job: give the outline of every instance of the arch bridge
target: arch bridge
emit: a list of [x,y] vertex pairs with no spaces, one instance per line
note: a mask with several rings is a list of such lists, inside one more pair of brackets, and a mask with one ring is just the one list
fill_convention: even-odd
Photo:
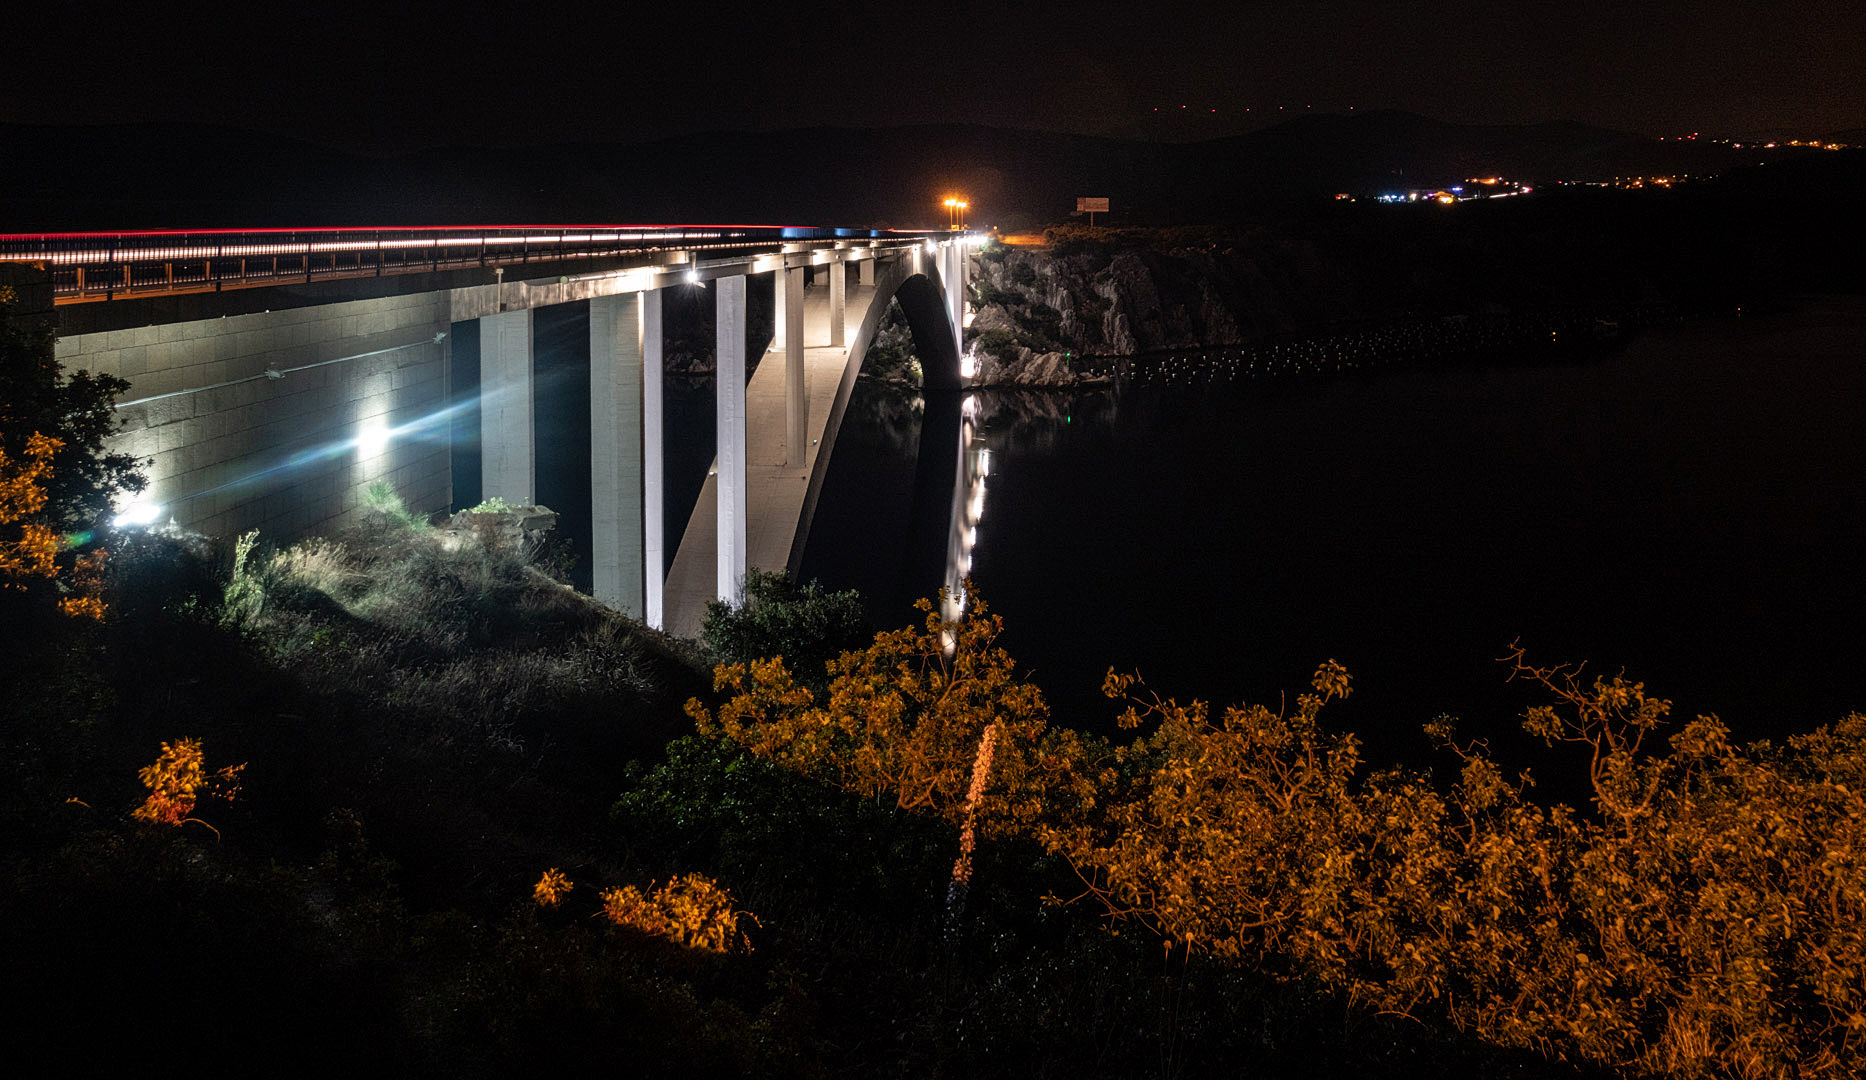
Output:
[[[116,404],[125,425],[110,447],[148,459],[151,486],[124,517],[156,517],[222,537],[257,528],[281,542],[354,522],[371,484],[388,481],[414,510],[441,511],[453,503],[454,420],[469,411],[480,419],[480,494],[520,506],[537,502],[535,312],[555,304],[589,302],[593,591],[598,599],[660,628],[696,634],[709,598],[739,602],[747,569],[796,569],[855,376],[891,300],[901,302],[931,391],[966,385],[962,331],[970,233],[744,226],[581,226],[0,235],[0,267],[31,307],[55,320],[62,366],[125,378],[131,387]],[[711,288],[716,317],[716,462],[669,566],[664,509],[663,296],[669,287]],[[761,357],[746,346],[748,278],[771,276],[777,328]],[[470,323],[479,336],[479,392],[454,393],[452,345]],[[806,270],[827,286],[805,290]]]

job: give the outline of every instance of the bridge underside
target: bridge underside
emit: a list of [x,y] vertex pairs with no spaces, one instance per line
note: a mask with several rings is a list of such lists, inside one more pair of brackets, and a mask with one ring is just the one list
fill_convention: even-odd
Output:
[[[851,350],[828,345],[829,305],[828,288],[809,289],[803,303],[808,444],[802,461],[788,461],[786,441],[786,359],[783,353],[766,353],[745,389],[745,460],[747,557],[751,566],[771,571],[789,568],[812,473],[824,452],[823,440]],[[665,594],[667,631],[682,636],[698,636],[708,600],[717,598],[719,470],[717,460],[708,475],[668,573]],[[850,302],[861,311],[872,301],[876,287],[855,285],[848,288]]]
[[[531,309],[578,301],[591,302],[593,558],[598,598],[679,633],[697,633],[708,598],[738,599],[747,568],[786,569],[799,561],[841,419],[866,347],[891,300],[898,297],[915,335],[929,389],[961,385],[959,317],[963,309],[964,239],[941,237],[790,242],[699,259],[699,252],[656,252],[604,270],[503,280],[500,270],[454,271],[58,305],[58,359],[67,367],[123,377],[132,385],[117,406],[125,425],[110,447],[151,461],[143,507],[183,526],[226,538],[256,528],[278,544],[352,525],[372,484],[387,482],[419,514],[445,509],[454,500],[452,418],[465,409],[479,413],[482,495],[517,504],[536,500]],[[735,362],[738,379],[722,378],[719,442],[725,463],[709,479],[683,539],[661,534],[660,289],[692,281],[709,282],[720,302],[722,368]],[[747,275],[774,272],[791,285],[778,340],[745,383],[744,303]],[[450,382],[453,324],[480,321],[480,387],[465,398]],[[806,264],[830,279],[805,292],[801,281]],[[670,577],[661,579],[668,541],[679,543]]]
[[[962,383],[957,335],[948,319],[949,301],[931,257],[917,254],[881,265],[873,285],[848,284],[848,309],[865,314],[846,347],[831,345],[831,283],[806,291],[802,302],[807,435],[802,457],[790,456],[787,445],[787,358],[783,352],[766,352],[746,388],[744,402],[745,559],[751,568],[796,571],[801,561],[815,504],[826,477],[837,434],[865,354],[892,300],[899,299],[912,331],[929,389],[957,389]],[[665,588],[665,630],[692,638],[700,633],[708,601],[723,598],[719,566],[722,539],[719,529],[721,499],[720,466],[716,460],[703,485],[670,569]],[[831,264],[830,273],[849,271]]]

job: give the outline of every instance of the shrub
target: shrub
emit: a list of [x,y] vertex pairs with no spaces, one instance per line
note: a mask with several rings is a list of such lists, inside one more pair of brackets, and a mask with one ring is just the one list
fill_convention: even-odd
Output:
[[1056,344],[1061,335],[1061,316],[1058,310],[1039,302],[1030,304],[1028,310],[1018,318],[1019,326],[1028,334],[1035,336],[1042,347],[1039,351],[1054,351],[1061,346]]
[[739,927],[739,916],[750,914],[733,909],[733,895],[706,876],[692,873],[672,879],[646,895],[632,885],[605,890],[601,895],[604,905],[602,914],[611,924],[664,938],[684,947],[719,953],[751,951],[750,940]]
[[387,481],[374,481],[366,487],[362,501],[366,514],[366,520],[379,519],[383,527],[416,531],[428,529],[431,525],[425,516],[412,513],[407,508],[404,501]]
[[[1461,765],[1449,789],[1396,769],[1363,775],[1358,739],[1323,727],[1322,709],[1351,690],[1346,670],[1327,662],[1290,713],[1247,704],[1221,712],[1143,694],[1137,678],[1109,673],[1104,690],[1129,702],[1122,727],[1148,730],[1121,746],[1046,730],[1041,699],[993,644],[1000,625],[978,604],[957,623],[943,623],[925,602],[927,629],[879,634],[870,649],[839,659],[824,697],[794,684],[780,659],[719,668],[716,683],[735,695],[715,712],[690,704],[701,731],[797,772],[963,826],[975,813],[986,833],[1033,836],[1076,869],[1090,899],[1113,920],[1141,925],[1169,945],[1332,992],[1369,1011],[1447,1022],[1502,1047],[1670,1076],[1849,1077],[1866,1065],[1866,845],[1866,714],[1787,742],[1735,748],[1714,716],[1687,723],[1662,754],[1649,746],[1671,706],[1622,676],[1581,682],[1578,669],[1530,667],[1516,651],[1512,668],[1555,700],[1525,713],[1525,729],[1551,743],[1578,743],[1588,755],[1592,813],[1531,801],[1527,772],[1510,780],[1479,745],[1458,744],[1450,719],[1428,725],[1428,734]],[[988,770],[972,767],[988,723],[1001,732]]]
[[977,339],[977,350],[994,358],[1004,365],[1009,365],[1016,362],[1020,356],[1017,338],[1011,332],[1000,330],[990,330],[979,335]]
[[25,588],[18,579],[50,579],[56,576],[57,535],[48,527],[33,518],[44,510],[48,499],[44,484],[51,472],[51,458],[61,444],[35,431],[26,441],[22,460],[14,461],[0,443],[0,526],[10,527],[0,540],[0,583],[0,587]]
[[570,879],[557,868],[551,868],[546,870],[533,888],[534,901],[540,908],[549,908],[558,906],[562,900],[574,887]]
[[977,804],[977,821],[987,835],[1036,818],[1050,807],[1064,806],[1074,767],[1089,760],[1079,734],[1049,727],[1047,706],[1038,688],[1016,677],[1014,661],[996,642],[1003,623],[967,583],[968,609],[956,621],[946,621],[931,600],[916,602],[925,615],[923,627],[878,633],[868,649],[847,652],[829,665],[830,681],[820,703],[810,689],[795,682],[781,658],[721,665],[715,672],[715,687],[735,694],[715,712],[692,700],[687,707],[703,734],[736,742],[754,754],[867,798],[891,797],[900,809],[932,812],[959,827],[969,815],[968,800],[978,750],[987,725],[998,725],[990,797]]
[[238,777],[245,765],[225,767],[211,774],[207,772],[200,739],[181,739],[172,746],[164,741],[157,762],[139,771],[138,778],[150,793],[132,815],[135,819],[153,824],[178,825],[191,821],[204,825],[192,816],[199,799],[209,796],[231,802],[238,794]]
[[785,656],[811,685],[821,685],[826,664],[847,649],[860,647],[870,634],[861,598],[854,590],[830,593],[815,582],[799,586],[785,571],[769,572],[753,568],[747,572],[744,601],[736,608],[719,601],[709,601],[701,635],[719,663],[744,664],[768,657]]
[[0,450],[17,462],[32,456],[27,446],[35,437],[50,440],[49,473],[44,477],[45,503],[37,513],[56,534],[91,529],[120,493],[140,492],[147,484],[138,471],[142,462],[129,455],[105,451],[102,443],[122,425],[113,402],[131,384],[119,378],[82,371],[67,375],[54,357],[55,338],[50,320],[20,317],[14,311],[17,299],[12,288],[0,284]]
[[980,278],[973,283],[975,305],[997,304],[1004,307],[1008,307],[1024,303],[1025,299],[1021,294],[1015,291],[997,288],[988,279]]

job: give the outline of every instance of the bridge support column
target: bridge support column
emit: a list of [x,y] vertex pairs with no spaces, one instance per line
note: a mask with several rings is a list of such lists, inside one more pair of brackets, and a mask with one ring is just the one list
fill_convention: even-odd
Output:
[[787,279],[783,294],[787,318],[784,324],[786,421],[786,463],[799,467],[805,462],[808,437],[808,408],[803,306],[805,271],[803,267],[785,269],[781,276]]
[[874,249],[871,244],[869,257],[860,261],[859,266],[859,284],[863,286],[874,286],[875,258]]
[[643,484],[644,343],[641,294],[623,293],[590,299],[590,372],[593,595],[599,601],[637,619],[644,617]]
[[533,322],[531,308],[482,316],[480,320],[481,362],[481,412],[482,434],[481,477],[482,499],[500,498],[512,505],[529,505],[535,502],[535,453],[533,407],[534,392],[532,336]]
[[715,278],[716,299],[717,595],[720,600],[735,606],[741,604],[748,557],[746,454],[746,279],[745,275]]
[[783,265],[784,257],[781,253],[778,257],[780,261],[779,267],[773,275],[774,285],[774,334],[767,351],[776,352],[785,349],[787,341],[787,319],[788,311],[787,296],[788,274]]
[[644,619],[649,626],[662,630],[665,622],[664,599],[667,561],[665,542],[663,411],[664,342],[662,318],[662,291],[651,290],[641,294],[642,380],[642,515],[644,538]]
[[964,335],[963,320],[965,296],[965,257],[963,240],[955,236],[946,246],[944,265],[942,269],[956,351],[962,358],[964,354]]
[[846,344],[845,322],[846,318],[846,288],[847,266],[839,256],[828,264],[830,316],[829,343],[830,347],[843,348]]

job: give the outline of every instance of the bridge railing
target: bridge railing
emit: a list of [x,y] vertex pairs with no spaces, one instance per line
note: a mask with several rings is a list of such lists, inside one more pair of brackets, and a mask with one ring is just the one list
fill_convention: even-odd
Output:
[[0,234],[0,260],[39,263],[53,276],[54,296],[60,299],[104,299],[169,291],[197,291],[342,277],[373,276],[635,254],[671,250],[721,250],[856,237],[902,239],[931,234],[868,229],[729,225],[725,226],[525,226],[349,229],[269,229],[238,231],[157,231]]

